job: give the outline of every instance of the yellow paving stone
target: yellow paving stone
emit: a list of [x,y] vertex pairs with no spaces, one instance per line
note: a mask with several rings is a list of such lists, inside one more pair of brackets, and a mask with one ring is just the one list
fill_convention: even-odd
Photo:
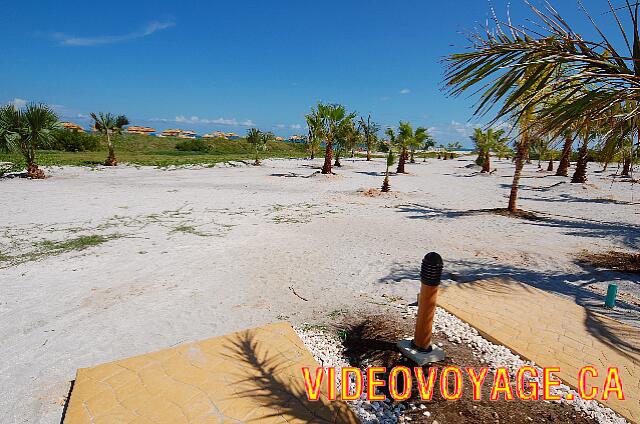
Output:
[[508,347],[516,353],[544,367],[561,366],[559,377],[572,386],[576,386],[579,369],[589,364],[597,368],[599,376],[589,380],[601,389],[609,367],[618,367],[625,391],[626,400],[621,401],[611,397],[605,404],[633,422],[638,422],[640,415],[640,340],[640,329],[591,312],[567,299],[508,278],[498,278],[444,286],[440,291],[438,299],[439,305],[476,328],[484,336]]
[[[278,323],[262,327],[172,348],[97,366],[93,368],[79,370],[69,403],[64,423],[71,424],[99,422],[137,424],[158,423],[237,423],[241,420],[264,423],[301,423],[321,421],[347,423],[358,423],[357,418],[343,402],[330,402],[323,398],[318,402],[307,401],[300,369],[304,366],[314,368],[319,366],[288,323]],[[326,392],[326,380],[322,390]]]

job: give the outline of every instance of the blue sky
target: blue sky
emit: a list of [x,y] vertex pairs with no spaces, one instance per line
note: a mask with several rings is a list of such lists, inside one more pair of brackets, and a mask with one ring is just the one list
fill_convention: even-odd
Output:
[[[283,135],[305,133],[304,114],[318,101],[340,103],[387,126],[402,120],[430,128],[439,143],[458,141],[468,144],[467,135],[482,121],[471,121],[473,100],[468,98],[449,99],[440,91],[442,75],[441,57],[467,45],[460,32],[472,29],[487,18],[489,7],[486,0],[433,1],[403,0],[313,1],[309,0],[201,1],[113,1],[99,5],[85,1],[26,0],[18,3],[1,0],[0,33],[3,43],[0,59],[0,103],[34,101],[53,104],[62,118],[85,124],[89,111],[107,111],[126,114],[134,124],[151,125],[159,129],[171,127],[189,128],[200,132],[220,130],[242,133],[251,125]],[[559,0],[553,3],[572,21],[584,21],[573,0]],[[599,20],[607,7],[604,0],[585,1]],[[521,1],[515,0],[511,12],[516,20],[524,11]],[[497,12],[506,12],[507,1],[492,0]],[[612,29],[609,21],[603,28]]]

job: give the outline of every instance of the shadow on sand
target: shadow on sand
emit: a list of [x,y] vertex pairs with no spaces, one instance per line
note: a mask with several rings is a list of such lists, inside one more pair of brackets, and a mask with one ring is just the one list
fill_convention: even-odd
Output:
[[[622,276],[628,280],[640,285],[640,277],[633,275],[610,272],[587,274],[545,273],[487,261],[467,260],[458,261],[450,261],[445,264],[445,269],[465,269],[464,278],[456,283],[459,287],[473,289],[475,281],[503,277],[515,280],[514,284],[522,284],[522,287],[535,287],[573,300],[576,304],[584,307],[586,312],[585,327],[590,334],[613,349],[626,356],[636,360],[640,359],[640,321],[640,307],[633,305],[622,300],[618,300],[616,310],[603,309],[604,297],[584,287],[597,281],[610,282]],[[406,267],[396,263],[392,268],[389,274],[379,279],[379,282],[399,282],[405,280],[420,280],[419,267]],[[627,331],[621,332],[618,327],[613,327],[609,321],[601,315],[634,325]],[[590,280],[585,282],[586,277]],[[521,312],[526,313],[526,309]]]

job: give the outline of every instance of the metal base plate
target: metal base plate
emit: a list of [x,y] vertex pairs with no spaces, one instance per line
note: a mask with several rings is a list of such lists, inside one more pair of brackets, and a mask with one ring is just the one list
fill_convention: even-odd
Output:
[[410,359],[419,366],[423,366],[430,363],[439,362],[445,360],[445,354],[444,350],[437,346],[432,344],[430,350],[428,351],[415,347],[412,342],[412,339],[405,339],[398,341],[397,346],[401,354]]

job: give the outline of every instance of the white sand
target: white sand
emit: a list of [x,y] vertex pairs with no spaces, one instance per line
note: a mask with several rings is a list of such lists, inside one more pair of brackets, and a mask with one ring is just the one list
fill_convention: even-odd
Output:
[[[508,161],[494,162],[500,170],[492,175],[474,175],[470,157],[452,161],[435,161],[407,165],[411,175],[392,176],[392,195],[368,198],[360,191],[381,186],[384,163],[346,160],[338,176],[310,176],[314,171],[307,160],[266,161],[262,167],[204,168],[169,170],[128,167],[112,169],[65,168],[50,170],[46,181],[0,180],[3,199],[0,221],[0,253],[11,256],[35,251],[32,243],[47,240],[66,240],[83,235],[99,234],[121,236],[90,249],[49,256],[0,270],[0,422],[59,422],[62,407],[59,401],[65,396],[76,369],[282,319],[297,323],[326,321],[331,310],[379,310],[391,295],[412,302],[418,289],[417,270],[421,257],[430,250],[438,251],[446,260],[446,270],[467,278],[503,274],[573,297],[580,304],[601,304],[603,298],[586,289],[592,283],[598,291],[622,274],[584,271],[573,258],[580,250],[637,249],[640,245],[639,187],[590,174],[590,185],[556,184],[568,180],[538,173],[535,165],[529,165],[521,194],[521,208],[549,214],[543,222],[527,221],[489,214],[459,214],[464,211],[505,206],[513,167]],[[632,303],[640,298],[639,278],[626,276],[617,283]],[[637,324],[640,319],[638,308],[628,304],[611,315]],[[196,234],[175,229],[193,225]],[[291,287],[308,302],[294,296]]]

